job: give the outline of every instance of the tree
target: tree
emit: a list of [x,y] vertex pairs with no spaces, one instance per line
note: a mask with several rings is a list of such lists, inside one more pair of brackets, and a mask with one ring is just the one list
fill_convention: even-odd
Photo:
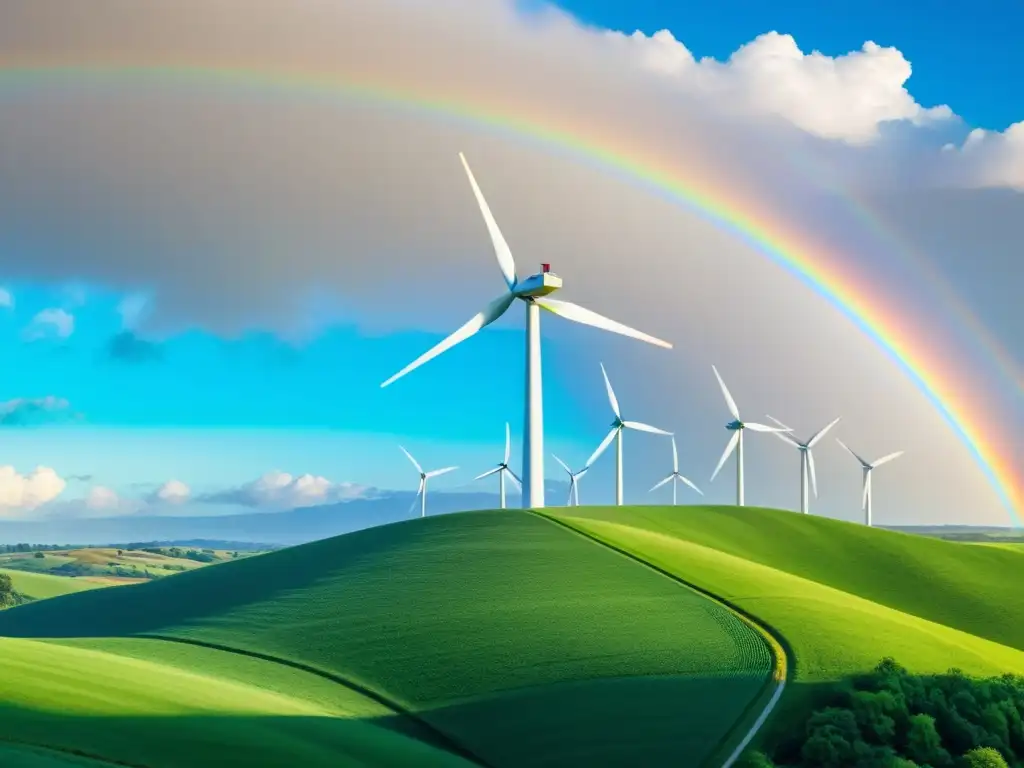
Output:
[[12,579],[9,574],[4,573],[0,573],[0,608],[15,606],[22,602],[21,595],[15,591]]
[[906,754],[917,763],[930,765],[936,768],[940,768],[951,764],[952,760],[948,752],[943,748],[941,738],[935,726],[935,718],[926,714],[917,714],[910,717],[910,727],[907,737]]
[[36,551],[34,554],[34,558],[39,559],[44,559],[45,557],[44,553],[41,551]]
[[758,750],[749,750],[744,752],[735,764],[736,768],[774,768],[775,765],[768,756]]
[[964,755],[961,761],[962,768],[1008,768],[1007,763],[1001,754],[996,750],[990,747],[979,747],[971,750]]

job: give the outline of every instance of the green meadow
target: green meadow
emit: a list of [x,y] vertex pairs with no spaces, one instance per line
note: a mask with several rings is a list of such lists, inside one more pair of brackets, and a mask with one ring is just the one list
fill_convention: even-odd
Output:
[[11,577],[14,590],[23,595],[34,600],[44,599],[102,587],[103,584],[81,579],[15,570],[0,569],[0,573],[4,573]]
[[[443,516],[386,526],[139,584],[91,591],[33,603],[0,613],[0,633],[14,650],[0,653],[0,676],[24,675],[17,696],[0,696],[10,715],[0,718],[0,738],[154,768],[183,758],[172,744],[145,751],[177,730],[194,766],[223,765],[228,746],[246,742],[245,766],[295,749],[308,737],[308,757],[291,761],[314,766],[322,744],[353,742],[350,749],[380,747],[368,764],[381,764],[413,743],[437,756],[498,766],[699,764],[722,754],[744,731],[771,682],[773,658],[765,638],[731,611],[677,581],[537,515],[514,510]],[[63,708],[42,678],[34,684],[26,671],[50,658],[51,690],[74,691]],[[110,679],[111,690],[96,684]]]

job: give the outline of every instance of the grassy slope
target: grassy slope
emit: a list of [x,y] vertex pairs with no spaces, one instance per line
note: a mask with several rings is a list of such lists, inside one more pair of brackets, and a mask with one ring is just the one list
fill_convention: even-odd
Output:
[[625,516],[614,507],[581,508],[580,517],[622,523],[686,540],[852,594],[873,602],[1015,648],[1024,649],[1024,595],[1015,576],[1023,573],[1020,553],[1001,547],[980,546],[869,528],[860,525],[782,511],[753,508],[717,507],[628,507]]
[[[330,705],[224,678],[124,655],[22,639],[0,638],[0,665],[5,683],[0,704],[0,741],[9,749],[18,747],[18,762],[26,766],[61,764],[60,754],[26,751],[36,746],[150,768],[175,768],[182,765],[331,766],[340,764],[461,766],[467,763],[415,740],[370,723],[366,706],[350,697],[351,708],[337,700]],[[204,650],[193,648],[193,660]]]
[[[35,557],[35,553],[10,553],[0,554],[0,567],[23,572],[61,574],[57,569],[63,566],[74,565],[88,570],[88,575],[79,575],[75,578],[107,579],[107,583],[124,583],[129,577],[115,575],[118,568],[132,570],[133,565],[142,577],[147,571],[152,577],[161,577],[218,563],[232,560],[231,552],[224,550],[214,550],[215,561],[208,564],[181,557],[176,557],[139,550],[129,550],[113,548],[89,547],[79,549],[46,551],[41,558]],[[250,552],[241,556],[251,556]]]
[[719,741],[765,684],[771,663],[764,640],[728,612],[672,581],[549,522],[520,512],[488,512],[432,518],[416,523],[387,526],[145,584],[92,592],[16,608],[0,616],[0,634],[27,636],[121,636],[150,633],[194,639],[309,664],[379,692],[451,736],[492,765],[638,764],[693,763]]
[[0,573],[5,573],[10,576],[15,590],[20,593],[37,600],[98,588],[104,585],[96,583],[65,577],[14,570],[0,569]]

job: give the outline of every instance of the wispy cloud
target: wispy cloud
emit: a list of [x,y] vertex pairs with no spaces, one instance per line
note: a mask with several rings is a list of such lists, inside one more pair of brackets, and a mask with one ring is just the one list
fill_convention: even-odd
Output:
[[321,476],[306,474],[296,476],[280,471],[272,471],[255,480],[238,487],[201,495],[195,500],[213,504],[227,504],[253,507],[283,509],[311,506],[368,497],[377,493],[376,488],[345,482],[335,483]]
[[40,398],[17,398],[0,403],[0,425],[23,425],[36,422],[72,417],[74,415],[69,411],[70,403],[65,399],[50,395]]
[[66,339],[73,334],[75,327],[75,319],[73,315],[61,308],[48,308],[37,313],[24,331],[24,338],[28,341],[34,341],[44,339]]

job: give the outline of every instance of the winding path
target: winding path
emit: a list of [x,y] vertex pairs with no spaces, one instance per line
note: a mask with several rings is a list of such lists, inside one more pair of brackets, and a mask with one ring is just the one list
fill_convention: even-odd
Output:
[[[758,698],[757,703],[765,701],[757,717],[722,764],[722,768],[730,768],[742,754],[763,726],[774,709],[784,690],[790,665],[785,647],[775,635],[751,615],[724,599],[697,586],[625,549],[619,547],[571,524],[563,519],[530,509],[528,513],[568,530],[598,545],[613,551],[719,604],[753,629],[765,640],[773,660],[771,682]],[[725,743],[731,742],[733,734],[726,736]]]

